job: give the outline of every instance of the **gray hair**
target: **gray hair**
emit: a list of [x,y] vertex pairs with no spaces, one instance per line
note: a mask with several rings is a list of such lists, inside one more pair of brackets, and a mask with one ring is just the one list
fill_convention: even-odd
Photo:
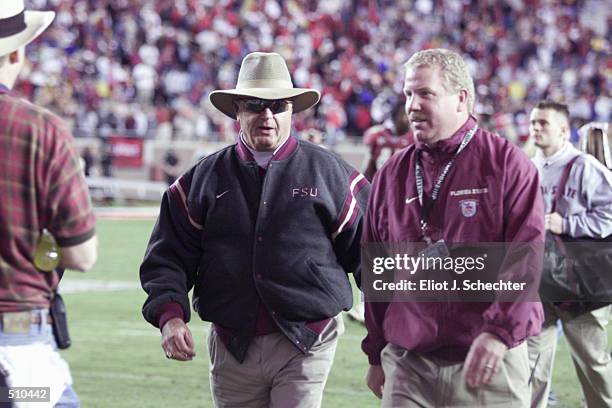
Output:
[[475,100],[475,91],[474,84],[465,61],[458,53],[450,50],[437,48],[419,51],[411,56],[404,66],[406,69],[410,68],[415,69],[420,67],[439,68],[440,70],[444,88],[447,92],[458,93],[461,89],[466,89],[468,94],[467,103],[469,114],[473,113]]

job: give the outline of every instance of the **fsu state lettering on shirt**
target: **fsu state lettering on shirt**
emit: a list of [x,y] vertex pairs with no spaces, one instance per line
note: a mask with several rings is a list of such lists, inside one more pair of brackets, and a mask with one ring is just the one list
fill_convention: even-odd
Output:
[[[557,189],[556,185],[552,186],[541,186],[542,194],[546,196],[550,195],[554,197],[556,193]],[[566,186],[566,190],[563,195],[565,197],[572,199],[576,197],[577,191],[576,189]]]

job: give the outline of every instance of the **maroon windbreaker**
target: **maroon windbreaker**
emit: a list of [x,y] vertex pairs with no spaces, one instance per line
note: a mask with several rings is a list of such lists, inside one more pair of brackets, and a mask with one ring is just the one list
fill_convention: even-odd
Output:
[[[473,139],[457,157],[441,188],[438,198],[432,209],[428,232],[433,240],[443,239],[449,243],[482,242],[524,242],[540,244],[544,242],[544,212],[537,171],[524,153],[509,141],[478,128]],[[539,302],[413,302],[371,303],[366,300],[366,325],[368,333],[361,345],[371,364],[380,364],[380,352],[388,342],[419,353],[428,353],[446,359],[459,361],[464,359],[473,340],[482,332],[494,333],[509,347],[516,346],[528,337],[539,333],[543,319],[543,311]],[[415,179],[415,152],[420,149],[424,176],[425,196],[429,195],[437,178],[454,154],[466,133],[476,125],[476,119],[472,117],[451,138],[440,141],[432,148],[418,142],[393,156],[375,176],[367,209],[362,243],[385,243],[417,242],[421,241],[420,208]],[[519,265],[503,265],[517,273],[537,273],[538,266],[526,263]],[[462,202],[466,200],[471,205],[468,209]]]

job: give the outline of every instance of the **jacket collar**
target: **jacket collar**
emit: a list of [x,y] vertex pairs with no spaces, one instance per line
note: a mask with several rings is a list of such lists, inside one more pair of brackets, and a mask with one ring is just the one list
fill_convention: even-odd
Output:
[[[287,159],[297,148],[298,144],[297,140],[291,135],[272,153],[272,161],[279,161]],[[236,145],[236,150],[240,159],[243,161],[253,162],[256,161],[251,149],[244,141],[242,131],[241,131],[239,135],[238,141]]]
[[9,88],[5,85],[1,83],[0,84],[0,94],[2,94],[15,95],[14,91]]
[[453,153],[461,143],[466,133],[477,125],[477,119],[472,115],[470,115],[466,122],[449,138],[438,141],[431,147],[422,142],[415,140],[415,145],[418,150],[420,150],[426,154],[448,154]]
[[573,146],[570,142],[566,141],[563,145],[557,152],[552,155],[547,157],[542,153],[541,149],[537,149],[536,153],[533,159],[537,166],[552,166],[557,165],[564,166],[575,156],[581,154],[581,152]]

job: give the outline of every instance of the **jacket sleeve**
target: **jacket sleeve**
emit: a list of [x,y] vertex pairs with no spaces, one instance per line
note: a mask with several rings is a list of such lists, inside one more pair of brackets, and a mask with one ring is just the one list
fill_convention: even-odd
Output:
[[541,276],[545,235],[544,222],[544,210],[537,170],[527,157],[514,151],[514,155],[510,154],[504,177],[503,205],[504,209],[504,240],[506,244],[506,252],[498,275],[500,279],[526,283],[526,290],[519,295],[511,295],[495,302],[484,312],[484,331],[496,334],[509,348],[518,345],[528,337],[539,333],[543,320],[542,306],[537,295]]
[[360,173],[355,170],[351,170],[347,180],[348,188],[343,201],[343,207],[336,221],[334,231],[332,235],[334,245],[334,249],[338,261],[344,270],[348,273],[354,273],[358,285],[360,285],[360,242],[362,231],[364,215],[370,190],[370,185],[366,178]]
[[200,215],[203,211],[192,189],[194,168],[171,185],[165,193],[162,200],[159,217],[151,235],[140,270],[141,285],[148,295],[142,310],[144,318],[154,326],[159,327],[160,320],[168,321],[168,313],[177,313],[177,304],[182,310],[183,318],[187,323],[190,319],[190,308],[188,294],[194,285],[197,273],[198,266],[202,251],[201,246],[202,219]]
[[564,232],[573,237],[581,237],[604,238],[612,234],[612,172],[595,160],[589,157],[585,157],[582,161],[584,166],[579,186],[582,186],[580,201],[586,204],[583,212],[572,214],[564,218]]
[[[365,300],[365,322],[367,333],[361,345],[362,349],[367,356],[370,365],[381,365],[380,355],[387,342],[385,338],[383,328],[385,315],[389,305],[389,302],[370,302],[366,295]],[[380,205],[381,189],[379,179],[380,171],[374,177],[372,188],[372,193],[368,201],[364,224],[364,231],[362,237],[362,245],[369,245],[383,242],[379,229],[378,222],[383,215],[379,213],[385,210]],[[373,271],[361,271],[370,275]]]

